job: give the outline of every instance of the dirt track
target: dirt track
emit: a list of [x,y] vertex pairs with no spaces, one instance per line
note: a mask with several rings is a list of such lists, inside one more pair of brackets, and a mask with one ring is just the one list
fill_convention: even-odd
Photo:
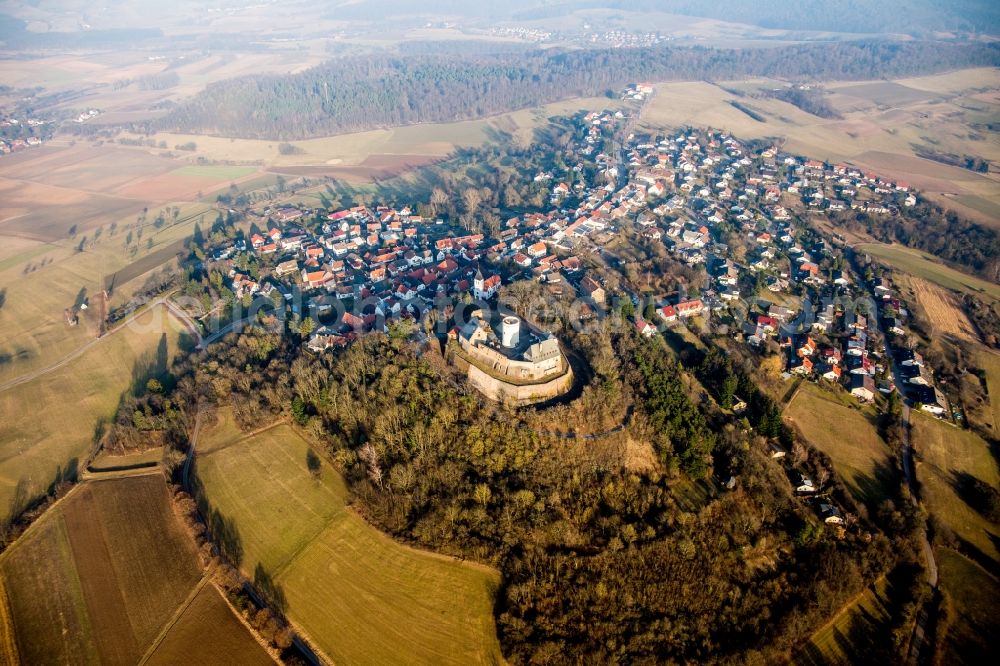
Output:
[[160,305],[164,305],[171,314],[181,322],[184,326],[196,339],[199,347],[203,342],[200,333],[195,325],[187,315],[165,297],[161,297],[148,304],[120,322],[106,334],[89,342],[73,351],[54,363],[27,374],[8,381],[0,385],[0,393],[30,381],[64,366],[80,356],[112,335],[123,329],[135,318]]

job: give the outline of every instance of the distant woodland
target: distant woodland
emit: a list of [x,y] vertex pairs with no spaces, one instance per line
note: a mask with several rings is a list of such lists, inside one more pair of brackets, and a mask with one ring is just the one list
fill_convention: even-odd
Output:
[[729,22],[749,24],[771,29],[871,34],[880,33],[931,34],[944,30],[977,32],[995,30],[1000,26],[1000,10],[992,3],[979,0],[952,0],[946,3],[936,0],[895,0],[888,2],[873,0],[775,0],[765,3],[758,0],[588,0],[512,0],[502,3],[473,3],[466,0],[370,0],[362,2],[340,4],[330,15],[342,20],[378,20],[395,15],[456,15],[494,20],[542,21],[571,15],[575,12],[604,8],[633,12],[653,12],[709,18]]
[[421,122],[442,122],[486,116],[566,98],[610,93],[635,80],[723,80],[756,75],[794,80],[859,80],[888,78],[976,66],[1000,65],[1000,45],[918,42],[847,42],[760,49],[726,50],[700,47],[562,51],[454,55],[379,56],[337,59],[298,74],[245,77],[216,83],[190,100],[178,106],[153,125],[135,129],[205,133],[248,138],[293,139]]

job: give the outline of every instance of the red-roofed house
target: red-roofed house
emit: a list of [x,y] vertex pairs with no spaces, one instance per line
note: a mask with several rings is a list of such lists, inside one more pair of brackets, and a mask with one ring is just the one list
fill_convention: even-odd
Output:
[[679,303],[675,307],[678,316],[683,317],[688,317],[702,314],[705,310],[705,306],[701,299],[696,299]]

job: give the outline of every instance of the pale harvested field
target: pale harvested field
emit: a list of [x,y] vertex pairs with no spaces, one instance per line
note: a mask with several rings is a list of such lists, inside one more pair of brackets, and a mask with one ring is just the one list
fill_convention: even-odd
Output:
[[4,202],[0,206],[0,235],[12,235],[47,241],[53,241],[66,238],[68,229],[75,224],[81,233],[107,224],[142,209],[143,203],[139,201],[0,177],[0,196]]
[[967,90],[988,87],[1000,87],[1000,68],[972,68],[928,76],[900,79],[898,83],[916,89],[945,94],[956,94]]
[[978,335],[974,326],[953,295],[940,287],[918,278],[909,278],[920,305],[935,328],[941,332],[966,340],[974,342],[978,341]]
[[43,146],[25,151],[16,157],[25,158],[8,166],[5,160],[0,160],[0,176],[72,190],[108,195],[120,195],[120,190],[132,183],[170,171],[177,166],[176,161],[154,155],[108,145],[95,146],[79,143],[62,149],[59,145]]
[[122,195],[132,198],[153,201],[163,201],[192,200],[198,197],[198,193],[204,194],[220,187],[220,183],[214,179],[167,174],[162,176],[148,179],[129,185],[121,190]]
[[[10,195],[5,198],[6,216],[0,208],[0,218],[31,213],[21,220],[21,224],[37,223],[49,208],[59,205],[83,205],[96,200],[103,214],[95,226],[99,226],[115,220],[117,211],[123,206],[138,210],[146,206],[178,201],[193,201],[203,195],[235,182],[241,182],[258,171],[255,167],[191,165],[184,154],[169,159],[149,149],[108,144],[96,146],[79,143],[72,145],[66,139],[57,139],[40,148],[25,151],[8,159],[0,160],[0,189]],[[77,220],[79,213],[65,211],[66,220]],[[109,197],[119,200],[133,200],[115,205],[108,205]],[[77,223],[83,230],[89,225]]]
[[851,85],[832,86],[829,88],[839,94],[872,102],[881,106],[896,106],[931,100],[938,96],[934,93],[920,90],[892,81],[880,81],[876,82],[868,82]]
[[188,537],[172,509],[163,476],[157,475],[83,483],[43,516],[0,557],[0,572],[8,597],[17,646],[24,663],[85,663],[134,664],[201,578],[194,542]]
[[200,198],[209,193],[234,183],[239,183],[256,174],[258,169],[254,167],[196,166],[183,166],[166,173],[161,174],[135,182],[120,190],[119,194],[132,198],[163,202],[185,200],[192,201]]
[[145,369],[163,366],[176,352],[180,325],[164,315],[161,308],[139,318],[137,327],[123,330],[102,340],[66,365],[21,385],[0,392],[0,513],[6,513],[19,483],[27,487],[29,497],[42,492],[60,472],[83,458],[90,449],[98,420],[112,418],[122,393],[128,390],[135,378],[145,376]]

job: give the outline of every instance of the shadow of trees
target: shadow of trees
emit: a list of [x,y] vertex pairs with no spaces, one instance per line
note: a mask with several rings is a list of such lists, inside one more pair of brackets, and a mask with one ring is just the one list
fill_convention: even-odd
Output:
[[257,591],[263,599],[279,616],[284,617],[287,607],[287,599],[282,588],[266,570],[260,562],[255,567],[253,578],[253,584]]
[[134,363],[131,374],[131,382],[129,392],[134,397],[139,397],[145,393],[147,384],[151,379],[157,379],[168,391],[171,384],[169,370],[169,353],[166,333],[162,333],[157,346],[155,350],[144,354]]
[[309,447],[306,452],[306,466],[311,475],[319,479],[321,472],[321,461],[317,454]]
[[991,522],[1000,523],[1000,491],[973,475],[963,471],[951,471],[951,485],[958,496],[972,509]]
[[75,483],[78,477],[80,460],[74,456],[63,466],[56,465],[54,473],[47,485],[38,487],[29,476],[23,476],[18,479],[6,512],[0,520],[0,528],[6,529],[19,521],[29,512],[67,488],[64,484]]
[[78,309],[87,302],[87,287],[82,287],[78,292],[75,298],[73,308]]
[[912,565],[902,564],[887,574],[885,585],[881,593],[874,586],[868,589],[876,593],[875,608],[856,605],[851,609],[846,626],[832,628],[832,642],[836,649],[808,642],[793,653],[793,663],[818,666],[829,664],[854,663],[898,663],[901,646],[909,636],[911,611],[916,599],[915,594],[921,585],[913,582],[918,578],[919,570]]

